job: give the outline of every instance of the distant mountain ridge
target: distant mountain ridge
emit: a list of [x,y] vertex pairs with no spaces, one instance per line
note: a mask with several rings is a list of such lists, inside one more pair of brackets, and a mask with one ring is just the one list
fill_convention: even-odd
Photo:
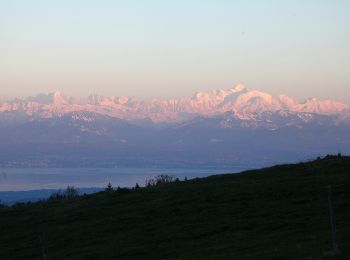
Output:
[[59,92],[0,103],[0,167],[99,167],[134,166],[147,167],[214,167],[218,166],[248,168],[298,160],[330,153],[350,153],[350,110],[349,105],[334,101],[311,99],[301,103],[285,95],[273,96],[267,93],[248,89],[241,85],[230,89],[196,93],[192,98],[140,100],[127,97],[104,97],[92,94],[85,103],[76,102]]
[[0,112],[16,112],[33,119],[38,118],[49,118],[79,111],[91,112],[131,121],[136,120],[150,119],[155,123],[165,123],[169,122],[176,123],[187,121],[199,116],[211,117],[225,114],[229,112],[237,118],[244,120],[254,120],[256,116],[266,112],[291,113],[299,114],[304,113],[327,115],[349,114],[350,106],[346,104],[330,100],[318,100],[313,98],[300,103],[286,95],[273,96],[267,93],[254,90],[248,90],[244,85],[238,85],[234,87],[226,90],[215,90],[208,92],[199,92],[190,98],[139,100],[125,96],[119,97],[104,97],[96,95],[90,95],[86,103],[78,103],[74,102],[73,98],[68,98],[58,91],[47,95],[42,94],[24,99],[17,99],[10,101],[4,102],[0,104]]

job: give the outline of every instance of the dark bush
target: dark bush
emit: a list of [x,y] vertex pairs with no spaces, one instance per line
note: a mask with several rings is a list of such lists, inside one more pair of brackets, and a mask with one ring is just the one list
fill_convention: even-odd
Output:
[[147,180],[146,181],[146,187],[154,186],[163,184],[168,183],[174,182],[175,181],[175,177],[171,175],[162,174],[160,175],[159,175],[154,178]]
[[130,189],[128,188],[122,188],[118,186],[116,190],[117,193],[122,193],[120,194],[125,193],[129,193],[130,191]]
[[79,196],[79,192],[77,188],[73,186],[68,186],[65,191],[65,194],[66,198],[72,198],[77,197]]
[[52,193],[50,197],[49,196],[49,200],[56,200],[65,198],[64,194],[62,190],[58,190],[58,191]]
[[68,198],[74,198],[79,196],[79,191],[76,187],[72,186],[68,186],[65,191],[59,190],[56,192],[52,193],[52,194],[49,198],[49,200],[56,200]]

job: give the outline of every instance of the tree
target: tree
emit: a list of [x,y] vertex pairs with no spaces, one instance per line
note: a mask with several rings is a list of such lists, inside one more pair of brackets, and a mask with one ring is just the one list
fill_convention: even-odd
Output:
[[157,175],[156,177],[146,180],[146,185],[147,187],[159,185],[163,184],[168,183],[174,182],[175,178],[173,175],[161,174],[162,175]]
[[113,190],[112,183],[111,185],[110,181],[105,189],[106,192],[112,192]]
[[79,191],[76,187],[72,186],[67,186],[67,187],[64,191],[60,190],[57,191],[51,194],[51,197],[50,195],[49,200],[58,200],[68,198],[74,198],[79,196]]
[[74,198],[79,196],[79,192],[77,188],[73,186],[68,186],[65,191],[64,194],[66,198]]
[[63,192],[61,191],[63,190],[59,190],[57,191],[52,193],[50,197],[49,196],[49,200],[57,200],[65,198],[65,196]]

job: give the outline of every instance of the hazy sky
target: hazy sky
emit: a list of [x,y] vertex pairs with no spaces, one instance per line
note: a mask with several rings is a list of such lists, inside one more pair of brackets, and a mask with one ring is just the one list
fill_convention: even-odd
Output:
[[350,102],[350,0],[344,0],[227,0],[168,0],[114,0],[40,0],[0,0],[0,98],[18,96],[24,96],[61,90],[68,95],[84,97],[91,93],[107,95],[129,95],[139,97],[167,97],[192,95],[195,91],[228,88],[240,82],[251,88],[276,94],[285,93],[300,100],[313,96]]

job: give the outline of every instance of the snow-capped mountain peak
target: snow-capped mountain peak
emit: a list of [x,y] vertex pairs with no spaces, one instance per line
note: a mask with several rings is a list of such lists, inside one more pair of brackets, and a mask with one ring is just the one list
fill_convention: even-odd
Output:
[[61,116],[67,113],[78,111],[90,112],[116,118],[125,119],[130,121],[135,120],[139,120],[150,119],[154,122],[182,122],[198,116],[215,116],[229,112],[233,114],[238,118],[246,120],[254,120],[258,114],[268,112],[275,113],[281,111],[286,111],[289,113],[311,113],[323,115],[336,115],[350,111],[349,105],[334,101],[328,100],[321,101],[316,99],[309,99],[304,102],[298,102],[286,95],[273,96],[267,93],[255,90],[250,90],[243,85],[238,85],[228,89],[215,90],[207,92],[198,92],[191,98],[142,100],[132,99],[126,96],[116,97],[105,97],[97,95],[90,95],[87,102],[83,104],[74,103],[72,99],[68,98],[59,91],[46,95],[42,94],[25,99],[17,99],[0,104],[0,112],[9,112],[20,111],[30,117],[53,117],[57,115]]
[[56,91],[50,95],[52,95],[53,104],[60,106],[63,105],[67,105],[71,102],[59,91]]
[[242,84],[239,84],[235,86],[228,90],[232,93],[244,92],[248,91],[247,87]]

